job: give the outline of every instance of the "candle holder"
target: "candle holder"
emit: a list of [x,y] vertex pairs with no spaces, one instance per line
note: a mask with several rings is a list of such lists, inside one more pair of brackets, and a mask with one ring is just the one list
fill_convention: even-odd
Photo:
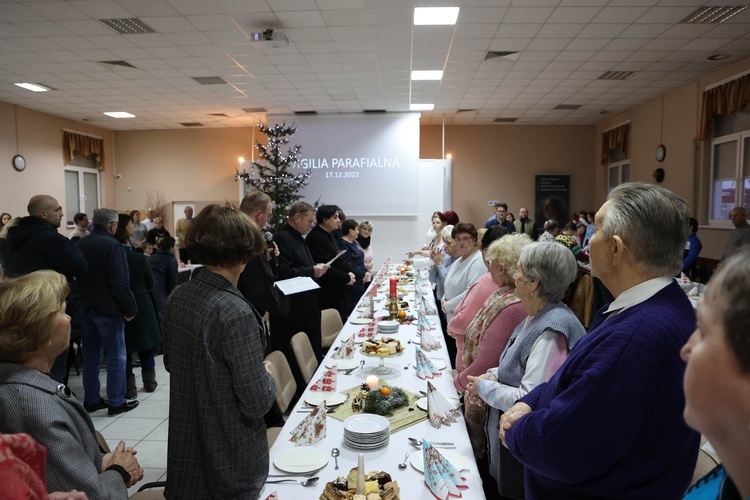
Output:
[[393,373],[394,371],[392,368],[385,366],[385,357],[379,356],[379,365],[371,370],[373,374],[382,375]]

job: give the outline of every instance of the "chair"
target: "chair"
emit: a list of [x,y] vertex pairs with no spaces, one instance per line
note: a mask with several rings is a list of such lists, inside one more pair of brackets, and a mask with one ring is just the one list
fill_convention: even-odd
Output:
[[321,323],[322,345],[323,348],[329,348],[333,343],[342,329],[343,326],[339,312],[336,309],[330,308],[322,311],[321,314]]
[[306,332],[299,332],[291,338],[291,346],[301,374],[305,384],[309,383],[318,367],[318,362]]
[[279,435],[283,427],[273,426],[275,427],[267,427],[267,438],[269,450],[272,447]]
[[[276,387],[275,396],[275,402],[279,411],[282,415],[288,409],[296,392],[297,386],[287,359],[281,351],[273,351],[264,359],[271,362],[271,374],[275,382]],[[267,439],[269,448],[273,445],[281,430],[281,427],[267,427]]]

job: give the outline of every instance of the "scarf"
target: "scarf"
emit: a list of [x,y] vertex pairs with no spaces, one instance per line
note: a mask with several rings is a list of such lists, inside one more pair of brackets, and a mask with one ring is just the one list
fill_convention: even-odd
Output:
[[505,285],[490,295],[474,318],[467,327],[465,332],[464,345],[462,356],[463,357],[464,367],[469,367],[478,356],[481,348],[481,343],[487,329],[497,317],[500,312],[508,306],[519,301],[515,294],[515,289]]
[[371,240],[371,236],[366,238],[360,235],[361,236],[358,236],[356,240],[360,245],[362,249],[366,249],[370,246]]

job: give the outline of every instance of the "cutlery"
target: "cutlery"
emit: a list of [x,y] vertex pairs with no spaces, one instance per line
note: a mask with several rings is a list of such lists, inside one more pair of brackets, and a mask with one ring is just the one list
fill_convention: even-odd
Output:
[[288,479],[278,479],[267,481],[266,480],[266,484],[272,484],[288,482],[295,482],[300,484],[303,486],[310,486],[315,484],[319,479],[319,477],[313,477],[304,480]]
[[407,452],[404,458],[404,459],[403,463],[398,464],[398,468],[401,469],[406,469],[407,465],[406,463],[411,453],[412,452]]
[[315,475],[318,471],[312,471],[314,472],[304,473],[295,473],[273,474],[268,474],[268,476],[266,477],[273,478],[298,477],[309,478]]
[[[435,446],[446,447],[455,447],[455,444],[451,442],[436,442],[430,441],[430,444]],[[418,446],[422,446],[422,441],[418,440],[415,438],[409,437],[408,439],[412,445]]]
[[347,369],[342,371],[343,374],[348,375],[352,373],[352,372],[358,368],[356,365],[354,368]]
[[363,369],[365,364],[365,362],[366,361],[362,360],[360,362],[360,369]]
[[338,460],[337,462],[337,460],[340,455],[340,450],[337,448],[333,448],[331,452],[331,456],[335,459],[335,470],[339,470]]

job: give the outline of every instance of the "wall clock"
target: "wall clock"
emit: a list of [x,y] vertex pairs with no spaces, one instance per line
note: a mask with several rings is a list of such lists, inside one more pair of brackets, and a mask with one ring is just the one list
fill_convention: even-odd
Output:
[[658,162],[663,162],[666,156],[666,147],[662,144],[660,144],[656,149],[656,158]]
[[13,158],[12,162],[14,167],[17,171],[23,171],[26,167],[26,162],[25,158],[21,155],[15,155]]

